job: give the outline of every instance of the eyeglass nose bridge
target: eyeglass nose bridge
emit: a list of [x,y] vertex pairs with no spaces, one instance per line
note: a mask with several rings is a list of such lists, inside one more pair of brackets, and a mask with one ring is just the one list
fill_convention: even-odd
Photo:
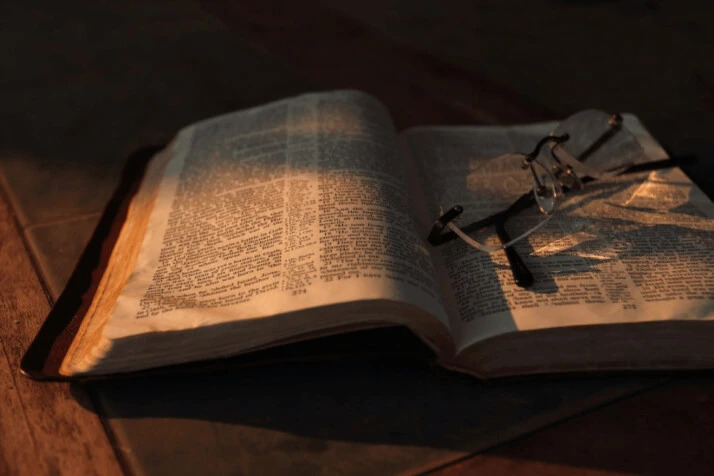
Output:
[[564,165],[554,154],[554,148],[570,139],[569,133],[565,133],[559,136],[552,133],[543,138],[537,143],[532,152],[526,155],[521,165],[523,169],[530,168],[532,174],[535,182],[539,187],[543,186],[540,178],[534,168],[533,163],[539,155],[542,148],[549,143],[553,143],[551,150],[552,164],[550,167],[546,167],[554,178],[559,181],[562,185],[569,188],[578,189],[582,188],[583,184],[573,169],[570,165]]
[[562,186],[567,187],[572,190],[580,190],[585,186],[581,180],[570,165],[563,166],[558,163],[553,163],[552,170],[553,176],[559,181]]

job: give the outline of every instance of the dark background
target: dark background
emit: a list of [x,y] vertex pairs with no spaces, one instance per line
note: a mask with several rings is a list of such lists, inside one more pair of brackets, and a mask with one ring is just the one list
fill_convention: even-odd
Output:
[[[184,0],[180,1],[76,2],[5,2],[0,3],[0,168],[4,172],[7,192],[27,233],[45,224],[83,216],[90,230],[114,187],[125,156],[140,145],[168,142],[179,127],[206,117],[306,91],[350,87],[364,89],[380,98],[392,110],[397,127],[432,123],[513,123],[562,118],[585,107],[635,113],[667,148],[677,155],[696,153],[702,165],[687,170],[703,184],[713,184],[710,171],[714,152],[714,34],[714,5],[705,1],[541,1],[523,2],[413,1],[385,0],[304,2],[274,1]],[[52,292],[58,293],[67,277],[44,270]]]
[[[673,154],[695,154],[700,162],[686,171],[711,192],[714,155],[714,4],[703,1],[573,1],[491,2],[401,0],[325,1],[67,1],[21,2],[0,2],[0,182],[50,298],[58,296],[115,185],[127,154],[141,145],[167,142],[180,127],[203,118],[311,90],[351,87],[368,90],[388,105],[399,128],[420,124],[504,124],[561,118],[586,107],[634,113]],[[352,472],[390,466],[395,471],[457,458],[463,451],[479,450],[596,406],[655,386],[659,388],[492,451],[490,459],[474,459],[466,470],[524,470],[515,461],[536,461],[534,468],[553,473],[567,467],[594,471],[669,472],[683,465],[710,468],[713,421],[711,377],[671,380],[638,376],[489,386],[423,365],[359,361],[342,364],[279,367],[202,377],[197,381],[169,378],[90,386],[124,467],[159,472],[197,467],[218,472],[296,469],[309,474],[328,468]]]
[[[86,176],[69,178],[65,185],[83,189],[88,201],[93,187],[111,189],[120,159],[139,144],[168,140],[178,127],[201,118],[310,89],[357,87],[370,91],[392,107],[398,127],[421,123],[513,123],[548,117],[559,118],[587,107],[637,114],[658,138],[675,153],[697,153],[705,160],[712,159],[714,96],[714,7],[707,1],[572,1],[490,2],[393,0],[278,2],[205,0],[166,2],[3,2],[0,6],[0,148],[5,168],[13,175],[12,161],[25,156],[43,168],[21,178],[30,191],[49,180],[47,167],[77,165]],[[43,222],[63,217],[60,188],[47,197],[27,222]]]

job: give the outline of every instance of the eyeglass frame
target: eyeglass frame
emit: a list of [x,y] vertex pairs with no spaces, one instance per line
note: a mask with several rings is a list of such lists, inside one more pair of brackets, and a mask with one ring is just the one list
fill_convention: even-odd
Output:
[[[515,282],[519,287],[528,288],[534,284],[534,277],[513,245],[512,240],[505,227],[507,220],[537,203],[533,189],[517,198],[508,208],[460,228],[463,233],[472,233],[493,225],[499,240],[502,244]],[[525,169],[530,168],[536,183],[541,184],[532,164],[540,154],[542,148],[551,141],[555,144],[551,149],[551,156],[554,160],[554,176],[558,181],[563,194],[570,189],[582,189],[586,184],[598,179],[599,177],[586,176],[582,178],[578,177],[570,165],[565,165],[554,153],[555,146],[569,140],[570,136],[566,133],[559,136],[551,134],[540,139],[532,151],[524,157],[521,167]],[[441,214],[433,225],[427,239],[432,246],[437,247],[460,237],[453,231],[444,232],[445,228],[462,214],[465,209],[460,205],[456,205]],[[634,165],[628,165],[611,172],[615,175],[627,174],[652,170],[679,165],[685,161],[691,161],[692,157],[671,158]],[[609,138],[618,130],[622,128],[622,115],[615,113],[610,116],[607,130],[575,159],[582,163]],[[569,183],[564,183],[560,178],[564,175]],[[549,214],[541,208],[541,213]]]

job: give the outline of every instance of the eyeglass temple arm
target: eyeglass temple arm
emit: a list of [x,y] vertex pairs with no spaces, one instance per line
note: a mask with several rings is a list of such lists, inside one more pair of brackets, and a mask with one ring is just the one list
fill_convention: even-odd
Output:
[[[502,244],[512,241],[505,227],[505,223],[508,218],[533,205],[535,201],[533,193],[529,192],[523,195],[504,211],[470,224],[462,229],[466,233],[471,233],[488,226],[495,225],[497,235]],[[433,247],[455,239],[459,237],[452,231],[442,233],[443,229],[463,212],[463,207],[456,205],[441,216],[434,225],[428,238]],[[506,247],[505,252],[515,281],[518,286],[526,288],[531,286],[534,281],[533,276],[521,258],[513,247]]]
[[613,136],[616,132],[622,128],[623,120],[621,114],[615,113],[610,116],[608,123],[608,127],[602,135],[597,139],[575,159],[581,163],[588,160],[591,155]]
[[[495,224],[501,219],[506,219],[532,206],[535,202],[532,192],[523,195],[505,210],[460,228],[467,234]],[[435,247],[458,238],[456,234],[450,231],[442,233],[448,223],[458,217],[464,211],[462,206],[456,205],[443,214],[435,223],[428,237],[429,243]],[[690,165],[697,162],[697,157],[693,155],[681,155],[655,161],[634,165],[621,172],[622,175],[627,174],[685,165]],[[595,181],[597,179],[590,177],[583,177],[583,183]]]
[[[428,240],[431,245],[437,246],[456,239],[457,235],[451,231],[443,233],[445,227],[463,212],[463,207],[459,205],[455,205],[436,220],[428,236]],[[553,142],[557,144],[565,142],[570,138],[567,133],[560,136],[552,135],[545,136],[537,143],[532,152],[526,154],[522,166],[523,168],[527,168],[538,156],[543,146],[549,142]],[[494,224],[502,214],[517,213],[517,211],[508,211],[511,209],[518,206],[520,200],[525,197],[523,196],[507,210],[501,213],[498,213],[462,228],[465,233],[469,233]],[[522,210],[535,203],[531,194],[531,200],[524,204],[518,211]]]
[[[527,288],[533,285],[534,281],[534,277],[516,250],[512,245],[504,249],[515,283],[520,287]],[[505,220],[499,220],[496,224],[496,232],[499,238],[502,243],[507,243],[512,240],[505,228]]]
[[[499,239],[503,244],[512,240],[505,227],[505,222],[509,218],[532,206],[535,202],[533,191],[523,195],[517,200],[507,209],[502,212],[483,219],[481,222],[495,222],[496,230]],[[534,279],[532,274],[516,251],[513,246],[505,248],[505,252],[515,281],[518,286],[525,288],[532,286]],[[688,155],[686,156],[671,157],[667,159],[632,166],[622,173],[626,174],[660,169],[662,168],[688,164],[696,162],[696,157]],[[475,231],[479,228],[470,228],[474,224],[464,228],[465,233],[469,227],[471,232]]]
[[443,233],[444,228],[452,221],[458,217],[463,211],[463,207],[460,205],[456,205],[441,215],[436,221],[432,227],[427,239],[432,246],[437,246],[453,240],[457,238],[457,235],[451,231]]
[[[510,237],[505,228],[505,223],[507,219],[532,206],[535,202],[533,193],[529,192],[521,196],[510,206],[505,210],[461,228],[466,233],[472,233],[488,226],[495,225],[499,240],[503,243],[510,242]],[[434,225],[427,240],[435,247],[459,237],[453,232],[442,233],[447,224],[459,216],[464,211],[462,206],[456,205],[441,216]],[[505,251],[516,282],[520,287],[529,287],[534,281],[531,273],[513,247],[507,247]],[[690,155],[671,157],[666,159],[632,166],[622,173],[626,174],[694,163],[697,157]],[[584,182],[594,181],[596,179],[585,177]]]
[[[500,214],[500,218],[495,222],[497,235],[502,243],[507,243],[512,240],[505,227],[506,221],[511,217],[530,207],[536,202],[534,194],[532,191],[521,196],[510,206]],[[515,283],[520,287],[527,288],[533,285],[534,281],[534,277],[516,250],[512,245],[504,249]]]
[[[505,222],[509,217],[522,211],[528,208],[534,204],[535,200],[532,192],[528,192],[520,197],[506,209],[502,211],[460,228],[463,232],[468,234],[496,224],[500,221]],[[449,223],[460,216],[464,208],[460,205],[456,205],[440,216],[434,224],[427,239],[432,246],[437,246],[459,238],[453,231],[442,232]]]

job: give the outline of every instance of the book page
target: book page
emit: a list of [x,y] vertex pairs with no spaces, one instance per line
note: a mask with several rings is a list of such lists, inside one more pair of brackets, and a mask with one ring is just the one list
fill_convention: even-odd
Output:
[[172,157],[165,170],[133,272],[121,294],[103,333],[110,339],[157,330],[177,330],[236,320],[251,319],[342,302],[385,299],[416,305],[440,319],[448,329],[448,321],[437,291],[432,263],[411,215],[401,159],[397,153],[396,136],[388,112],[376,99],[354,90],[333,93],[311,94],[204,121],[182,130],[173,144]]
[[[515,285],[504,251],[488,254],[477,250],[458,240],[437,247],[441,265],[447,270],[451,292],[450,298],[462,323],[458,348],[463,349],[476,342],[496,335],[514,331],[569,326],[674,319],[713,319],[714,314],[714,208],[710,200],[678,169],[663,169],[594,182],[568,201],[546,225],[515,247],[535,278],[534,286],[526,290]],[[529,152],[540,138],[552,131],[557,122],[517,127],[455,127],[417,128],[403,134],[412,155],[421,162],[424,173],[422,180],[434,221],[439,215],[439,207],[460,204],[467,210],[479,209],[484,217],[503,209],[527,190],[514,187],[522,158],[501,155],[516,151]],[[633,116],[625,115],[625,125],[637,136],[650,160],[666,159],[666,154]],[[424,237],[428,233],[431,223],[422,224]]]

